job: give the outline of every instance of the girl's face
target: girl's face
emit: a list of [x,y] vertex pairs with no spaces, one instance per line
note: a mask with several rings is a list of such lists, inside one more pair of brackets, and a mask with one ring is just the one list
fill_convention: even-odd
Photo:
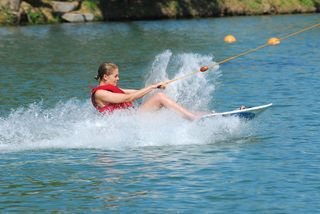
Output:
[[106,82],[106,83],[114,86],[117,86],[117,84],[119,80],[119,73],[118,69],[115,69],[110,75],[106,75],[105,73],[104,78]]

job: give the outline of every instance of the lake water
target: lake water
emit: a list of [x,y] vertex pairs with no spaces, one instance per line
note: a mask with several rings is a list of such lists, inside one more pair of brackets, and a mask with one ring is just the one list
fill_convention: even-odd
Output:
[[[271,37],[282,37],[320,22],[318,14],[303,15],[234,17],[207,19],[70,24],[0,28],[0,101],[0,210],[5,213],[18,212],[56,212],[85,213],[89,212],[158,213],[320,213],[320,95],[320,31],[319,27],[284,40],[277,46],[269,46],[258,51],[212,68],[208,71],[170,84],[164,92],[178,102],[193,110],[206,110],[224,111],[234,109],[241,105],[254,106],[272,102],[274,106],[249,123],[236,118],[219,118],[201,123],[187,121],[167,110],[143,115],[127,113],[102,117],[97,114],[90,103],[90,87],[97,84],[94,80],[99,63],[110,60],[120,66],[120,86],[126,88],[140,88],[157,81],[176,78],[197,70],[204,65],[210,65],[237,54],[264,44]],[[237,42],[231,45],[223,42],[223,37],[230,33],[237,38]]]

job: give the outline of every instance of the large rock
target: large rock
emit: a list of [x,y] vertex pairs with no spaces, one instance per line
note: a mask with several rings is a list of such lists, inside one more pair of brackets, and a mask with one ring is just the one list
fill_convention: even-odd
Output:
[[32,10],[32,5],[24,1],[21,3],[20,11],[24,11],[25,12],[31,10]]
[[0,25],[3,24],[16,24],[20,22],[20,17],[19,10],[21,2],[20,0],[0,0]]
[[16,12],[19,11],[21,0],[0,0],[0,6],[8,8]]
[[79,2],[78,1],[68,2],[53,1],[51,4],[52,4],[53,11],[57,13],[65,13],[76,10],[79,6]]
[[48,23],[57,23],[57,19],[53,16],[52,11],[52,9],[43,7],[44,8],[40,8],[40,9],[42,13],[46,19]]
[[74,13],[70,12],[72,13],[67,13],[63,14],[62,19],[68,22],[73,22],[71,23],[78,22],[82,22],[93,21],[94,17],[94,15],[90,13]]

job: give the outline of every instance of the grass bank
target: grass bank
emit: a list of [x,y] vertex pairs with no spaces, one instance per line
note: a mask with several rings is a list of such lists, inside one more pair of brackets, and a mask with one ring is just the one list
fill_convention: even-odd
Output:
[[[79,2],[79,7],[76,12],[92,13],[94,17],[93,21],[103,21],[139,20],[162,19],[183,18],[210,17],[250,15],[282,14],[303,13],[312,13],[320,11],[320,0],[157,0],[153,1],[147,0],[125,0],[121,1],[109,0],[73,0]],[[61,18],[61,14],[53,12],[52,5],[53,0],[26,0],[22,1],[18,0],[0,0],[0,24],[33,24],[54,23],[65,22]],[[63,2],[71,2],[71,0],[59,0]],[[9,5],[15,2],[15,6]]]

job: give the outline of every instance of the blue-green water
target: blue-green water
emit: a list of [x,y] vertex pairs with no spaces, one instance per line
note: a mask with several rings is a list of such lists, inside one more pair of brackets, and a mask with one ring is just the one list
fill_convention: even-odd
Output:
[[[282,37],[319,22],[319,14],[304,15],[245,17],[117,23],[71,24],[44,26],[0,27],[0,101],[0,210],[5,213],[16,212],[59,212],[82,213],[90,212],[187,213],[314,213],[320,212],[320,136],[319,109],[320,73],[320,29],[316,28],[282,41],[280,45],[265,48],[186,79],[170,84],[164,92],[188,108],[195,110],[231,110],[243,104],[254,106],[271,102],[275,105],[253,121],[246,123],[236,118],[221,118],[200,123],[187,122],[168,110],[144,115],[120,114],[104,117],[97,115],[90,103],[90,85],[95,85],[93,78],[100,62],[113,61],[120,66],[121,87],[138,88],[160,80],[176,78],[194,71],[204,65],[209,65],[263,44],[271,37]],[[239,40],[231,45],[224,43],[223,36],[233,34]]]

